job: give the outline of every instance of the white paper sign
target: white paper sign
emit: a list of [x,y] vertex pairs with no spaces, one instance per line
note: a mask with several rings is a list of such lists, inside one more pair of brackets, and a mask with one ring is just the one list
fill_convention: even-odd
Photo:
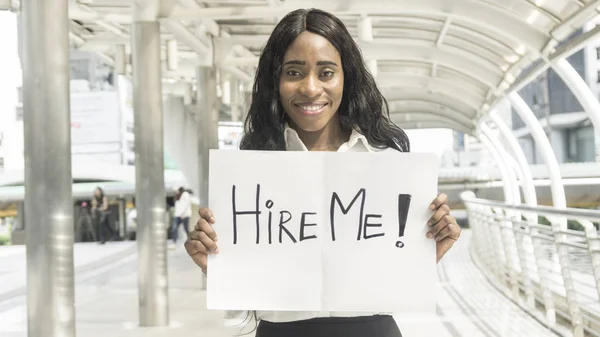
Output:
[[426,238],[427,222],[433,213],[427,208],[437,195],[438,159],[434,154],[415,154],[389,151],[374,153],[225,151],[210,150],[210,207],[215,216],[220,254],[209,256],[207,305],[209,309],[250,310],[418,312],[435,312],[436,263],[435,241]]

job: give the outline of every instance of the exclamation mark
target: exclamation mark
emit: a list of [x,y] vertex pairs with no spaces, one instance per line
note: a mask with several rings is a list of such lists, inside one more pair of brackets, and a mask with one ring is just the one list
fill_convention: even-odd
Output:
[[[399,231],[399,239],[403,237],[404,235],[406,225],[407,217],[409,210],[411,198],[411,195],[407,194],[399,194],[398,201],[398,209]],[[395,243],[397,248],[404,248],[404,243],[399,240]]]

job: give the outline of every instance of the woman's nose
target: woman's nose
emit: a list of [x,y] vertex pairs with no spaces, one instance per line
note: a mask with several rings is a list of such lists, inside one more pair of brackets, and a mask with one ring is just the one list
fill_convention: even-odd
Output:
[[310,97],[316,97],[320,96],[322,92],[322,88],[321,83],[318,79],[313,76],[307,76],[302,82],[302,83],[299,89],[300,93],[305,96]]

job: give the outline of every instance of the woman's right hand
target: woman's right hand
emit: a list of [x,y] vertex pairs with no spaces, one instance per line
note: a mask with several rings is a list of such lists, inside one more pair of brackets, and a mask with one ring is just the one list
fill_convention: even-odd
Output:
[[215,221],[214,215],[210,209],[206,208],[201,208],[199,211],[200,218],[194,228],[189,234],[188,239],[185,243],[185,249],[192,259],[202,270],[206,275],[207,271],[207,254],[215,254],[219,252],[216,242],[217,242],[217,235],[213,228]]

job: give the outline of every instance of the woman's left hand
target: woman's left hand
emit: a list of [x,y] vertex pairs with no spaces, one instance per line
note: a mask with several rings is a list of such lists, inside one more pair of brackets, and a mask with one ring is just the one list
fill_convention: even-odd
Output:
[[447,204],[448,196],[441,192],[433,201],[429,208],[434,213],[427,224],[430,228],[426,236],[436,240],[436,249],[437,261],[439,261],[460,237],[461,230],[456,221],[450,214],[450,209]]

